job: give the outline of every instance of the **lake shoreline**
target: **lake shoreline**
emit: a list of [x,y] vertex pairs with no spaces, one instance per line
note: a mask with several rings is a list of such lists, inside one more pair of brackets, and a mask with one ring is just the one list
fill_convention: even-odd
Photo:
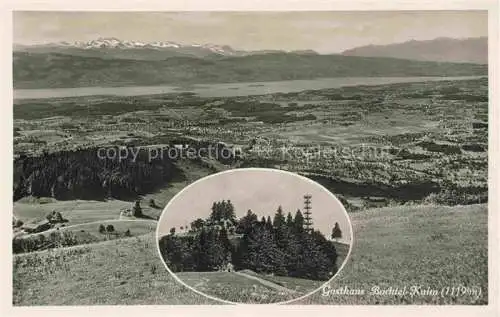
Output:
[[461,80],[471,80],[483,78],[488,76],[433,77],[427,76],[420,77],[350,77],[322,78],[307,80],[295,80],[260,82],[222,83],[212,84],[199,84],[175,86],[171,85],[149,86],[92,87],[62,88],[27,89],[13,89],[13,100],[41,99],[60,98],[95,96],[138,96],[177,93],[193,93],[201,97],[229,97],[255,95],[261,95],[277,93],[288,93],[308,90],[312,90],[347,87],[352,86],[372,86],[390,84],[434,81]]

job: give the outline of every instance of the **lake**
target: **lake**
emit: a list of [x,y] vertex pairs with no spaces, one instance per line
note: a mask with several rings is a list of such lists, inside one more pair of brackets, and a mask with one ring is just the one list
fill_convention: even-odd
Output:
[[350,77],[328,78],[305,80],[296,80],[265,82],[226,83],[212,84],[199,84],[188,86],[170,86],[166,85],[158,86],[102,87],[57,88],[41,89],[14,89],[14,99],[36,99],[53,98],[76,97],[98,95],[133,96],[173,93],[191,92],[203,97],[224,97],[296,92],[298,91],[319,89],[336,88],[348,86],[369,85],[377,85],[399,83],[452,80],[464,80],[481,78],[485,76],[467,76],[465,77]]

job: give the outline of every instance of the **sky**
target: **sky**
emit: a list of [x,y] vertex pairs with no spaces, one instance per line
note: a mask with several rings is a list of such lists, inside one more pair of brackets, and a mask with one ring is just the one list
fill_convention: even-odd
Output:
[[173,198],[161,216],[158,229],[159,237],[169,233],[171,227],[175,227],[179,233],[179,227],[188,225],[197,218],[207,219],[210,215],[213,202],[230,199],[234,206],[237,218],[242,218],[250,208],[258,216],[259,220],[264,216],[273,218],[277,208],[281,205],[285,215],[290,212],[294,215],[298,208],[303,213],[304,200],[303,195],[308,194],[312,195],[312,217],[314,228],[321,231],[328,239],[336,222],[338,222],[344,236],[339,240],[346,243],[351,243],[351,226],[348,216],[340,202],[326,189],[313,181],[289,173],[257,169],[237,169],[229,172],[206,178],[189,186]]
[[184,44],[210,44],[227,45],[241,50],[279,49],[288,51],[311,49],[321,53],[337,53],[350,48],[373,44],[380,45],[403,42],[410,40],[426,40],[442,37],[462,38],[487,36],[487,11],[369,11],[336,12],[332,11],[298,12],[58,12],[42,11],[38,12],[16,11],[13,18],[14,44],[37,44],[62,41],[87,41],[103,37],[115,37],[122,40],[151,41],[172,41]]

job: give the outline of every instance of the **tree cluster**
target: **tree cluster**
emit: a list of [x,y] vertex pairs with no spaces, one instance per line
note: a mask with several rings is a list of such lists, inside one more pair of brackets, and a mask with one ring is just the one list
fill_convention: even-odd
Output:
[[229,200],[223,200],[219,202],[214,202],[211,209],[211,214],[209,218],[209,221],[213,223],[219,222],[225,220],[233,222],[235,222],[236,218],[234,207],[231,201]]
[[263,217],[259,221],[257,215],[250,210],[240,220],[235,220],[236,226],[235,234],[231,234],[227,228],[210,224],[219,220],[229,218],[234,214],[234,208],[230,201],[215,202],[210,217],[205,221],[199,218],[193,222],[191,234],[181,235],[176,235],[174,230],[160,239],[159,244],[161,253],[169,268],[174,272],[189,271],[216,271],[231,262],[236,270],[249,269],[259,273],[272,273],[278,275],[317,280],[326,280],[335,274],[337,270],[337,254],[334,244],[318,231],[307,232],[304,228],[304,218],[299,209],[293,217],[290,212],[286,216],[280,206],[276,212],[273,219]]
[[111,233],[115,232],[115,229],[113,225],[111,224],[105,226],[102,224],[100,224],[98,229],[99,233],[103,234],[107,233]]
[[31,236],[27,238],[19,237],[14,238],[12,246],[13,248],[13,253],[18,253],[31,252],[46,249],[71,246],[79,244],[78,240],[74,233],[69,231],[65,231],[61,233],[60,231],[52,231],[49,235],[39,234]]

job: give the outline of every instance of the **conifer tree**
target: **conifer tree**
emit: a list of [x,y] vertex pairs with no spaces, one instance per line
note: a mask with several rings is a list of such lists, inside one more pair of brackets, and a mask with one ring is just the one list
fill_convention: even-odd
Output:
[[234,223],[236,219],[236,216],[234,206],[231,201],[231,200],[228,199],[226,203],[225,210],[224,218],[225,218],[233,222]]
[[273,272],[278,269],[284,268],[284,254],[275,244],[272,233],[267,230],[264,226],[255,226],[251,232],[245,236],[241,243],[240,249],[244,251],[240,265],[258,272],[263,272],[268,273]]
[[225,248],[220,239],[219,234],[216,229],[210,229],[207,233],[206,256],[207,254],[207,267],[208,271],[214,271],[224,264],[227,258],[227,253]]
[[297,210],[297,211],[294,218],[294,228],[296,232],[300,232],[303,231],[304,223],[304,218],[300,210]]
[[132,210],[132,213],[134,217],[142,217],[142,209],[140,205],[140,201],[138,200],[136,200]]
[[201,272],[209,270],[209,257],[207,253],[208,243],[209,244],[207,231],[203,227],[200,232],[196,237],[193,252],[194,261],[196,266],[196,269]]
[[275,229],[280,228],[284,226],[286,222],[285,218],[281,205],[280,205],[277,210],[275,214],[273,222],[273,226]]
[[286,220],[286,223],[287,227],[291,229],[293,226],[293,218],[290,212],[288,212]]
[[268,216],[266,222],[266,227],[269,229],[267,230],[272,230],[273,228],[273,223],[270,216]]
[[261,218],[260,224],[264,225],[265,227],[266,223],[266,219],[263,215]]
[[237,233],[244,233],[249,231],[258,220],[257,215],[255,214],[249,209],[244,217],[242,217],[238,223],[237,229]]
[[338,239],[342,238],[342,232],[338,223],[339,222],[335,222],[334,228],[332,229],[332,233],[331,238],[335,240],[336,241],[338,241]]
[[288,229],[286,225],[286,220],[281,206],[279,206],[275,214],[274,219],[273,225],[274,231],[274,235],[277,246],[282,250],[284,250],[286,246],[288,237]]
[[233,249],[228,237],[228,233],[226,229],[224,228],[222,228],[219,234],[219,240],[224,250],[224,253],[226,256],[231,254],[233,251]]

